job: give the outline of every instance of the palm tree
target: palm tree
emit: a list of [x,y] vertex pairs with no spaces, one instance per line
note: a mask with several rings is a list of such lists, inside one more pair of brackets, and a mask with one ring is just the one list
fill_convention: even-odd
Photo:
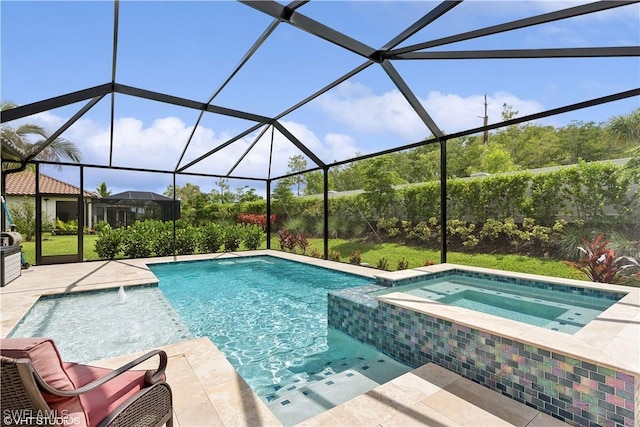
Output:
[[108,189],[106,183],[107,182],[103,182],[98,186],[96,187],[96,191],[99,196],[100,194],[100,197],[107,197],[111,195],[111,190]]
[[607,126],[608,130],[616,140],[627,143],[633,143],[640,144],[640,108],[639,108],[626,115],[618,115],[613,117],[608,121]]
[[[3,148],[3,155],[5,146],[13,155],[8,158],[25,161],[32,158],[43,161],[60,162],[63,160],[69,160],[78,163],[81,159],[81,154],[77,146],[73,143],[62,138],[57,138],[45,147],[41,147],[49,137],[43,128],[37,125],[31,124],[23,124],[15,128],[8,125],[2,125],[0,129],[0,138]],[[0,105],[0,111],[5,111],[18,106],[11,102],[3,101]],[[14,163],[2,162],[2,170],[14,168],[19,163]]]
[[627,176],[637,182],[640,182],[640,107],[627,115],[620,115],[612,117],[607,124],[607,129],[616,141],[624,143],[631,143],[633,146],[629,149],[628,154],[631,158],[624,167]]

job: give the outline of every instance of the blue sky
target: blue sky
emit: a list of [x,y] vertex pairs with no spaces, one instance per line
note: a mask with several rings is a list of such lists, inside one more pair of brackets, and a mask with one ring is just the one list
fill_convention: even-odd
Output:
[[[220,86],[272,19],[248,6],[230,1],[135,2],[121,1],[116,82],[205,102]],[[640,87],[640,58],[585,59],[398,61],[392,63],[442,130],[451,133],[482,125],[484,94],[489,98],[489,122],[500,122],[503,103],[511,104],[520,116]],[[39,2],[1,0],[1,98],[22,105],[111,81],[113,13],[112,1]],[[281,120],[288,130],[327,163],[415,142],[430,134],[381,67],[376,64]],[[364,62],[363,58],[282,22],[234,79],[214,100],[213,104],[272,117]],[[115,98],[115,130],[112,165],[169,170],[175,168],[199,112],[117,94]],[[640,6],[636,4],[590,15],[541,25],[441,47],[434,50],[510,49],[639,45],[640,39]],[[312,1],[297,11],[331,27],[378,49],[439,3],[424,1]],[[466,1],[400,45],[409,45],[580,4],[568,1]],[[110,96],[104,99],[62,136],[79,145],[86,163],[105,165],[109,163]],[[206,114],[184,156],[183,165],[253,125],[250,121]],[[85,188],[92,189],[104,180],[115,191],[143,189],[161,192],[171,183],[171,176],[100,170],[85,170]],[[640,106],[638,97],[547,119],[538,123],[562,126],[574,120],[604,122],[614,115],[625,114]],[[256,132],[188,170],[225,175],[257,136]],[[272,131],[267,132],[234,172],[241,176],[266,177]],[[53,132],[85,104],[80,103],[28,118]],[[276,132],[272,176],[286,172],[289,157],[301,153]],[[181,176],[177,183],[194,182],[209,192],[215,180]],[[77,172],[47,168],[44,172],[74,183]],[[235,181],[231,184],[258,186],[250,181]]]

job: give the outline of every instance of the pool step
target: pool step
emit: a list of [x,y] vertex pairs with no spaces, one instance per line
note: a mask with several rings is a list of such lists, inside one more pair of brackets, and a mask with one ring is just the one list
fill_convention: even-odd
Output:
[[306,381],[293,384],[282,388],[268,398],[267,405],[271,410],[285,426],[294,425],[347,401],[399,376],[411,370],[410,368],[384,356],[371,360],[363,361],[350,368],[340,371],[340,365],[349,363],[348,359],[332,367],[328,367],[315,379],[310,378]]

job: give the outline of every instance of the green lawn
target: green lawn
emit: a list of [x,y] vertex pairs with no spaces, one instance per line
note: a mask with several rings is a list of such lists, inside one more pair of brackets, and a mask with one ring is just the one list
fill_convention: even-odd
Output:
[[[586,280],[586,275],[558,260],[542,259],[519,255],[465,254],[467,253],[448,252],[448,261],[452,263],[526,273],[541,274],[550,276]],[[361,251],[361,261],[375,267],[381,258],[387,258],[390,270],[397,270],[398,262],[403,258],[407,260],[410,268],[423,266],[427,260],[438,264],[440,260],[440,252],[433,250],[401,245],[393,243],[364,243],[339,239],[330,239],[330,250],[340,251],[342,262],[349,262],[349,257],[356,249]],[[77,253],[76,236],[47,236],[43,244],[43,251],[45,255]],[[97,235],[84,235],[84,260],[99,260],[94,248]],[[35,264],[35,241],[22,243],[23,253],[27,262],[31,265]],[[308,256],[315,247],[322,253],[322,239],[309,239],[310,245],[307,251]],[[273,237],[271,248],[279,249],[277,238]],[[261,246],[266,249],[266,242]]]
[[[525,273],[538,274],[566,278],[587,280],[586,276],[581,272],[567,265],[561,261],[548,259],[543,259],[520,255],[473,254],[454,252],[448,252],[447,261],[451,263]],[[398,262],[403,258],[407,260],[410,268],[422,267],[427,260],[436,263],[440,263],[440,251],[401,245],[393,243],[363,243],[337,239],[330,239],[330,250],[337,250],[341,252],[343,262],[349,262],[349,257],[356,249],[361,251],[361,261],[375,267],[380,259],[384,257],[388,260],[390,270],[396,270]],[[314,247],[322,252],[322,239],[309,239],[311,246],[307,251],[308,255]],[[276,241],[272,240],[272,249],[280,249]]]
[[[50,255],[73,254],[77,253],[77,236],[73,235],[62,235],[52,236],[45,232],[43,243],[43,255]],[[97,235],[85,235],[83,240],[84,248],[84,260],[98,260],[99,258],[94,249]],[[27,242],[22,241],[22,251],[26,261],[31,265],[35,265],[35,240]]]

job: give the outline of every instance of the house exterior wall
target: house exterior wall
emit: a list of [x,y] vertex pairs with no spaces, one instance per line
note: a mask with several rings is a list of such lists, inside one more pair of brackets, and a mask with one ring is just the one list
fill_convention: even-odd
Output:
[[[58,217],[57,206],[57,202],[74,202],[78,199],[76,197],[54,196],[42,196],[41,205],[42,203],[42,218],[47,218],[49,222],[55,226],[55,221]],[[20,207],[25,199],[30,203],[35,211],[35,207],[36,201],[34,196],[26,196],[6,195],[6,202],[9,209]],[[91,204],[86,198],[85,200],[85,218],[84,223],[86,227],[91,228],[94,224]]]

